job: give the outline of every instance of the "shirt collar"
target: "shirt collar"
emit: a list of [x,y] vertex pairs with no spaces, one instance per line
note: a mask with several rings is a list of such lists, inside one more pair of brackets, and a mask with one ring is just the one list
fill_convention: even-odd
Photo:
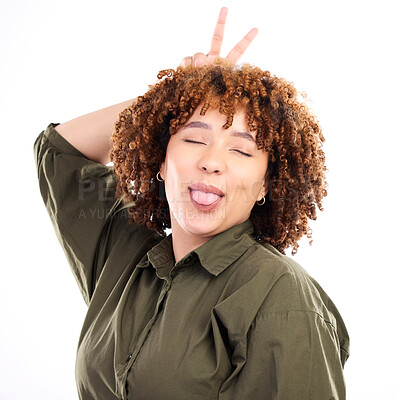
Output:
[[227,230],[215,236],[205,243],[194,250],[193,251],[198,257],[202,266],[209,272],[214,275],[217,276],[244,253],[255,241],[250,236],[254,231],[253,225],[249,218],[243,222],[230,228]]
[[[202,266],[211,274],[217,276],[244,253],[254,242],[253,238],[250,236],[254,231],[253,225],[249,218],[243,222],[228,229],[216,235],[206,242],[183,257],[176,265],[180,265],[188,263],[192,258],[197,256]],[[157,270],[164,268],[166,269],[175,265],[172,243],[172,233],[159,243],[153,247],[141,261],[137,267],[141,268],[146,267],[151,263]]]

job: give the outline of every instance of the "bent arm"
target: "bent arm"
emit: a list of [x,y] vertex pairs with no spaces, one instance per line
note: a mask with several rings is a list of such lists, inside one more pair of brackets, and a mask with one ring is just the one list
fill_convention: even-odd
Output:
[[[73,146],[89,159],[105,165],[110,161],[109,154],[111,147],[111,137],[113,127],[120,112],[136,102],[136,98],[82,116],[56,126],[56,131]],[[226,7],[223,7],[220,12],[212,40],[210,52],[205,56],[199,53],[191,57],[186,57],[180,65],[185,66],[191,63],[194,65],[202,65],[213,62],[219,56],[224,33],[224,28],[228,11]],[[239,59],[253,40],[257,34],[257,29],[253,28],[230,52],[227,56],[227,60],[235,64]]]
[[136,98],[81,116],[56,126],[56,131],[74,147],[91,160],[105,165],[110,161],[109,154],[111,147],[111,143],[110,138],[112,134],[112,130],[115,123],[120,112],[136,102]]

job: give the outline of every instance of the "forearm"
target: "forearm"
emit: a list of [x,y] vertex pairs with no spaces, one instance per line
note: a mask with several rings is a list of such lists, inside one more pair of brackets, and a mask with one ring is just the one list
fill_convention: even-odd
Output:
[[111,147],[111,143],[110,139],[114,125],[118,117],[118,114],[137,100],[133,99],[81,116],[59,125],[55,128],[59,134],[65,138],[68,142],[88,158],[104,165],[110,161],[109,156],[109,152]]

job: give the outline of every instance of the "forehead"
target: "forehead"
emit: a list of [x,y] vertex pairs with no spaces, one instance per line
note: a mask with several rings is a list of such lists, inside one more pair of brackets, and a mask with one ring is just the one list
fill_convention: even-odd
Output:
[[201,115],[202,104],[194,112],[187,122],[180,128],[180,131],[186,131],[190,129],[200,129],[205,131],[222,130],[232,136],[243,138],[253,142],[255,142],[256,132],[249,129],[246,122],[247,121],[245,111],[241,109],[234,113],[230,127],[223,127],[227,124],[228,118],[227,116],[219,112],[219,109],[215,108],[211,109],[209,108],[204,115]]

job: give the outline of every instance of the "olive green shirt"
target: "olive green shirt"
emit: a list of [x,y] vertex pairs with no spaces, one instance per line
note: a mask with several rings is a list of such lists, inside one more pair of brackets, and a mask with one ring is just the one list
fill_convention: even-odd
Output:
[[116,183],[113,167],[102,165],[88,159],[54,130],[56,124],[51,124],[35,139],[34,150],[41,194],[57,235],[88,307],[77,350],[76,376],[79,399],[188,400],[254,400],[258,399],[299,400],[345,399],[343,368],[349,354],[349,339],[343,320],[330,298],[309,274],[291,258],[283,255],[270,245],[257,243],[252,237],[253,225],[249,219],[217,235],[175,263],[171,235],[164,237],[151,229],[128,222],[127,204],[114,197]]

